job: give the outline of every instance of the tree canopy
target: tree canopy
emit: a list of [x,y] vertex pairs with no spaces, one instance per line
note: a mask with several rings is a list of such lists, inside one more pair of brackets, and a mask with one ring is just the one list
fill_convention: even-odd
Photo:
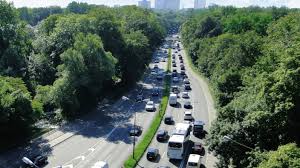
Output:
[[[263,159],[258,159],[265,151],[276,150],[278,146],[293,142],[300,144],[299,127],[300,123],[299,108],[300,93],[299,82],[299,56],[298,52],[299,36],[299,13],[285,8],[265,8],[252,7],[239,9],[231,7],[214,7],[199,15],[195,15],[183,24],[181,31],[182,38],[188,54],[199,71],[208,78],[212,86],[217,102],[217,119],[213,123],[207,141],[210,150],[214,150],[220,158],[218,166],[223,167],[228,166],[230,158],[237,167],[257,167]],[[229,141],[224,141],[222,137],[226,135],[237,141],[255,149],[255,151],[250,151]],[[290,167],[284,165],[285,163],[273,162],[276,167]],[[269,167],[271,162],[264,163],[260,166]],[[295,148],[290,144],[289,148]],[[258,153],[254,156],[252,152]],[[276,152],[280,153],[281,148]],[[290,162],[294,162],[292,157]]]

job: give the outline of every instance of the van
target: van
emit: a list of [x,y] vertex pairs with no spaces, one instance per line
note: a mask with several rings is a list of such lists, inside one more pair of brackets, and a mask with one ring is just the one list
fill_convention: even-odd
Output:
[[186,167],[187,168],[200,168],[201,162],[201,156],[197,154],[190,154],[188,160]]
[[176,106],[177,104],[177,95],[172,93],[171,95],[170,93],[169,100],[169,104],[172,106]]

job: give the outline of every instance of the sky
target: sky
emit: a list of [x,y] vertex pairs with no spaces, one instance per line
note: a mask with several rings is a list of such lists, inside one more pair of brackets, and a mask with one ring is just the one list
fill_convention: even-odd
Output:
[[[103,4],[109,6],[113,6],[118,4],[121,5],[136,5],[139,0],[8,0],[6,1],[13,2],[15,7],[36,7],[57,6],[66,7],[70,2],[74,1],[81,2],[85,2],[91,4]],[[224,6],[230,5],[238,7],[246,7],[252,5],[256,5],[264,7],[271,6],[286,6],[290,8],[300,8],[300,0],[207,0],[206,5],[212,4],[216,4]],[[194,0],[181,0],[181,8],[192,8]],[[156,0],[151,0],[152,7],[154,7],[154,1]]]

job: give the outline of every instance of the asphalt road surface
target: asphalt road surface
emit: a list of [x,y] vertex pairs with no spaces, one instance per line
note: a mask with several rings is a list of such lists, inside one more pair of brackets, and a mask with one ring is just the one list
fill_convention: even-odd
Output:
[[[184,118],[184,111],[189,111],[183,107],[183,103],[187,100],[191,101],[193,109],[191,109],[193,117],[197,120],[203,120],[206,124],[204,128],[208,133],[210,122],[214,119],[215,115],[215,111],[213,107],[213,101],[210,95],[207,85],[200,80],[198,76],[193,73],[187,62],[187,58],[184,52],[182,44],[180,46],[182,50],[177,53],[174,52],[178,49],[172,49],[172,54],[175,53],[176,55],[175,59],[177,67],[172,67],[172,70],[177,68],[177,72],[180,72],[180,66],[178,54],[181,54],[183,57],[184,63],[186,70],[186,74],[188,75],[191,85],[192,90],[188,91],[190,98],[188,99],[181,98],[181,94],[184,89],[183,83],[183,79],[184,78],[180,77],[180,82],[176,83],[172,82],[172,86],[177,84],[180,88],[180,98],[178,99],[179,105],[175,107],[168,106],[166,114],[171,114],[175,120],[175,124],[178,123],[183,122]],[[160,166],[179,167],[186,167],[187,158],[191,149],[191,142],[189,145],[189,149],[185,154],[185,159],[181,160],[174,161],[169,159],[167,155],[167,142],[158,142],[155,137],[154,137],[149,147],[153,147],[159,149],[159,156],[157,160],[153,161],[148,161],[146,158],[146,152],[140,161],[137,167],[151,168],[156,168]],[[206,148],[206,152],[202,160],[203,165],[209,168],[213,166],[215,159],[212,155],[208,154]],[[169,135],[175,127],[175,125],[167,125],[162,122],[159,129],[163,129],[168,131]],[[192,135],[192,132],[190,140],[194,142],[202,142],[203,144],[203,139],[198,138]],[[174,40],[176,38],[170,38]]]
[[[118,101],[100,106],[92,112],[83,117],[72,122],[64,125],[34,140],[27,146],[20,147],[4,153],[0,153],[0,168],[13,168],[20,167],[21,163],[21,159],[24,155],[28,157],[42,153],[48,156],[49,163],[44,167],[48,168],[52,168],[60,166],[64,168],[88,168],[93,166],[97,161],[105,161],[113,168],[119,168],[132,152],[132,147],[133,139],[128,135],[129,128],[133,126],[134,113],[136,113],[136,124],[143,127],[143,134],[135,140],[138,140],[143,136],[145,131],[150,125],[154,116],[157,111],[161,98],[161,94],[157,97],[151,97],[151,89],[155,86],[159,87],[162,91],[163,81],[159,81],[155,79],[155,76],[150,74],[150,69],[154,67],[154,64],[157,64],[159,69],[165,71],[167,66],[167,60],[164,62],[154,63],[154,60],[158,58],[165,57],[167,54],[156,52],[153,57],[153,62],[149,64],[149,69],[140,82],[138,82],[137,87],[126,95],[130,100],[119,99]],[[154,101],[156,108],[156,112],[148,112],[144,111],[146,102],[150,99]],[[144,101],[139,103],[134,102],[136,95],[142,90]]]

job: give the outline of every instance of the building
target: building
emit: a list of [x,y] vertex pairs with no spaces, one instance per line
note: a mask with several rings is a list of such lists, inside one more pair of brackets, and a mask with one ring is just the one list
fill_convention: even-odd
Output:
[[151,1],[143,0],[139,1],[138,2],[138,6],[144,8],[151,8]]
[[197,9],[202,9],[206,7],[206,0],[194,0],[194,8]]
[[164,9],[175,10],[179,10],[180,8],[180,0],[155,0],[155,9]]

